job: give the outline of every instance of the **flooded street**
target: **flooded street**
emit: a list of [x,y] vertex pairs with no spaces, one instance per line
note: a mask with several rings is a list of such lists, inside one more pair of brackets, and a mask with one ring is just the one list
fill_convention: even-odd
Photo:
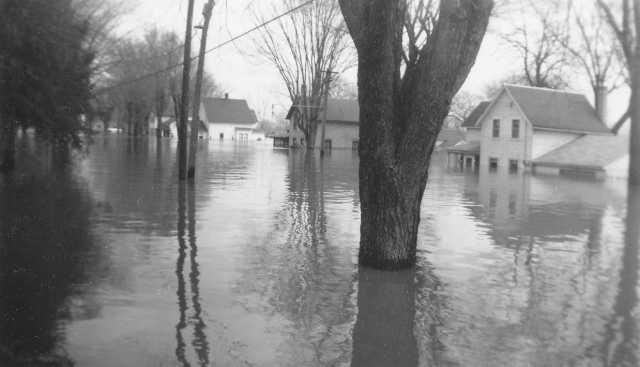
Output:
[[154,139],[133,141],[121,136],[97,137],[88,154],[67,170],[50,170],[22,154],[20,169],[10,177],[0,176],[0,344],[4,353],[27,358],[48,356],[54,365],[99,366],[636,366],[640,365],[639,259],[640,191],[628,194],[623,181],[597,182],[502,172],[460,173],[446,168],[446,156],[435,156],[423,204],[416,268],[399,272],[382,272],[356,266],[359,236],[358,157],[352,150],[334,150],[323,160],[294,151],[274,150],[268,143],[242,145],[210,143],[201,147],[195,186],[178,183],[175,140],[165,139],[159,148]]

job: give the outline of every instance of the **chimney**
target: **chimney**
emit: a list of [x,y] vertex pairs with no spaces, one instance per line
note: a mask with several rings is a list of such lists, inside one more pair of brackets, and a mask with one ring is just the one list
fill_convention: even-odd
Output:
[[608,89],[603,85],[601,85],[596,88],[595,97],[595,106],[597,114],[599,118],[603,123],[607,124],[607,99]]
[[225,100],[227,100],[229,96],[228,93],[224,93],[226,94],[223,96],[225,96]]

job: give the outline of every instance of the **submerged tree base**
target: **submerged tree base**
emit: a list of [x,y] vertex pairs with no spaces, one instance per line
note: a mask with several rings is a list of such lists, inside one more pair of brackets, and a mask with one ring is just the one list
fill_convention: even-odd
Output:
[[408,269],[414,267],[416,261],[416,257],[408,258],[381,258],[374,256],[369,256],[360,252],[359,257],[359,265],[369,268],[381,270],[393,271],[400,270]]

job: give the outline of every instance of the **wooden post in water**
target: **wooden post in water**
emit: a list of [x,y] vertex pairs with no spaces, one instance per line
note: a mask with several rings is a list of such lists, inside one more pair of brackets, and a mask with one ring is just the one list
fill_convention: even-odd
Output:
[[187,126],[188,118],[189,96],[189,86],[191,55],[191,35],[194,1],[195,0],[189,0],[185,36],[182,84],[182,90],[180,116],[177,129],[178,131],[178,154],[179,180],[183,180],[186,179],[187,173],[186,167],[187,161]]
[[200,46],[198,61],[194,95],[191,126],[190,143],[188,161],[187,177],[192,180],[195,176],[195,169],[199,124],[200,126],[199,112],[204,64],[205,60],[207,37],[210,19],[215,2],[214,0],[210,0],[204,5],[203,14],[204,19],[203,21]]

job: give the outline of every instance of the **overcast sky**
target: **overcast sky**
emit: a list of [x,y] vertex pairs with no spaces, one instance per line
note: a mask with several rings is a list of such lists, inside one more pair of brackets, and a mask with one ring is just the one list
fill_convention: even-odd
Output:
[[[260,117],[271,118],[273,109],[277,119],[288,107],[288,97],[285,88],[273,66],[266,62],[254,53],[254,47],[251,35],[208,54],[206,60],[206,68],[214,77],[220,86],[233,98],[245,98]],[[474,66],[465,84],[462,89],[482,96],[486,85],[519,70],[520,62],[514,53],[498,35],[509,27],[509,22],[522,22],[527,18],[520,16],[511,16],[506,19],[493,20]],[[182,36],[184,32],[188,0],[130,0],[132,10],[123,20],[119,32],[134,37],[142,35],[146,29],[154,27],[175,31]],[[214,10],[208,40],[208,48],[216,45],[256,25],[253,8],[257,0],[217,0]],[[625,91],[610,95],[609,103],[610,125],[624,109],[626,100]],[[573,81],[572,88],[592,98],[587,83]],[[200,22],[202,7],[206,0],[195,0],[194,24]],[[356,81],[356,68],[343,77],[352,83]],[[260,0],[259,5],[263,6],[274,0]],[[194,51],[199,46],[199,38],[194,38]]]

